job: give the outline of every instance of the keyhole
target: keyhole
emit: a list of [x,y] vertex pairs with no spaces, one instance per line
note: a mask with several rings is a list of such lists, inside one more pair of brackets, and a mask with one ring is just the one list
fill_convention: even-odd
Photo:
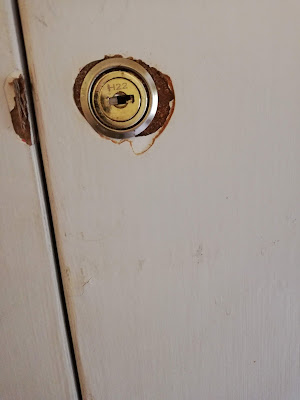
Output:
[[122,92],[117,92],[113,97],[109,98],[109,104],[112,105],[113,105],[118,108],[122,108],[126,107],[129,102],[135,103],[134,102],[134,95],[127,95],[126,93]]

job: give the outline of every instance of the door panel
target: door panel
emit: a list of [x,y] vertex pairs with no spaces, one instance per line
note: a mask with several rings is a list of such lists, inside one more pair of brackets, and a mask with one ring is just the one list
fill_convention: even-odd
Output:
[[[0,89],[0,184],[1,190],[0,205],[0,400],[26,400],[39,399],[48,400],[61,399],[68,400],[77,398],[59,292],[44,200],[37,154],[36,144],[26,144],[32,141],[32,130],[22,140],[15,131],[24,122],[24,132],[28,132],[25,107],[26,99],[23,95],[22,76],[24,72],[20,56],[20,49],[17,42],[16,23],[11,1],[1,0],[0,5]],[[12,110],[13,124],[9,110]],[[33,126],[31,116],[29,115],[31,126]],[[18,120],[21,115],[24,119]]]
[[[78,1],[33,0],[19,3],[35,99],[36,109],[61,267],[84,399],[128,400],[153,399],[258,399],[297,400],[300,394],[299,367],[300,307],[299,184],[299,108],[300,98],[299,3],[295,1],[172,1]],[[140,59],[169,75],[173,82],[176,98],[175,111],[168,125],[149,150],[138,156],[133,153],[128,143],[116,144],[99,136],[79,113],[73,99],[73,85],[80,68],[91,62],[113,54]]]

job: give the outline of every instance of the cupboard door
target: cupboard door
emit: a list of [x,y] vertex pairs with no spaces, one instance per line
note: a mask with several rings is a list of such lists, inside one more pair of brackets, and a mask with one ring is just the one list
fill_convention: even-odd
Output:
[[28,123],[34,124],[28,112],[23,78],[24,74],[17,38],[17,22],[11,1],[0,0],[0,89],[0,184],[1,190],[0,205],[0,400],[32,400],[77,399],[71,362],[59,291],[42,187],[36,147]]
[[[61,267],[79,373],[84,399],[127,400],[237,399],[296,400],[300,394],[299,368],[300,306],[299,153],[300,97],[299,2],[295,0],[283,1],[193,1],[131,0],[125,1],[32,0],[19,2],[33,88],[36,111]],[[117,144],[98,135],[79,112],[73,98],[73,86],[80,69],[91,62],[115,54],[140,59],[170,76],[174,86],[176,101],[175,111],[166,128],[147,151],[137,156],[140,138]]]

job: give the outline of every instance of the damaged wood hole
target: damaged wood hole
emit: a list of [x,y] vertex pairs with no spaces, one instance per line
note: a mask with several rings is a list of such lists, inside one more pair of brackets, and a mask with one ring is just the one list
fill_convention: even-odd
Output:
[[[91,62],[82,68],[76,78],[73,88],[73,94],[75,103],[81,114],[85,117],[81,101],[81,91],[84,80],[89,71],[99,63],[102,61],[117,58],[121,58],[134,61],[140,65],[149,73],[153,80],[157,90],[158,100],[157,110],[151,122],[143,131],[131,138],[125,138],[117,139],[109,137],[98,131],[97,132],[100,136],[109,140],[117,144],[123,143],[125,141],[129,142],[134,153],[138,155],[143,153],[149,149],[154,143],[156,139],[165,129],[173,113],[175,105],[175,96],[171,78],[167,75],[148,65],[141,60],[134,59],[131,57],[125,58],[120,55],[116,55],[112,56],[105,56],[103,59]],[[115,103],[109,98],[110,105]]]
[[7,78],[5,85],[5,92],[11,116],[13,127],[16,133],[21,139],[21,140],[29,145],[32,145],[31,135],[27,101],[26,94],[26,88],[24,79],[21,73],[15,72]]

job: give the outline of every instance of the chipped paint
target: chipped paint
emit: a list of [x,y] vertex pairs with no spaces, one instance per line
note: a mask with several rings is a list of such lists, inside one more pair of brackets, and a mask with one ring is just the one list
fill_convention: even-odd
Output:
[[30,126],[28,111],[25,82],[23,75],[18,71],[14,71],[6,80],[4,88],[13,126],[16,133],[20,138],[21,140],[29,145],[32,145]]
[[[127,139],[113,139],[105,136],[100,133],[98,133],[101,137],[119,145],[124,142],[129,142],[131,148],[135,155],[139,155],[143,154],[152,147],[158,137],[159,137],[166,127],[174,111],[175,105],[175,97],[173,85],[170,77],[157,70],[157,69],[148,65],[141,60],[137,60],[129,56],[128,58],[135,61],[144,67],[151,75],[156,85],[158,92],[158,108],[155,117],[148,127],[141,133],[135,137]],[[75,104],[83,116],[83,113],[80,101],[80,94],[81,86],[86,75],[92,67],[102,60],[98,60],[90,63],[81,69],[76,78],[73,89],[73,93]],[[122,57],[121,55],[115,55],[113,56],[105,56],[104,59]]]

